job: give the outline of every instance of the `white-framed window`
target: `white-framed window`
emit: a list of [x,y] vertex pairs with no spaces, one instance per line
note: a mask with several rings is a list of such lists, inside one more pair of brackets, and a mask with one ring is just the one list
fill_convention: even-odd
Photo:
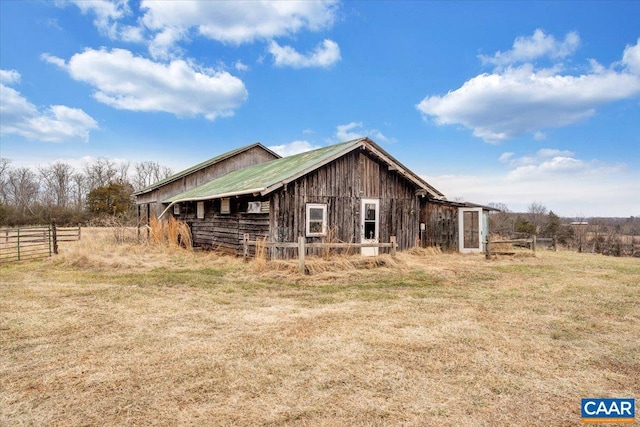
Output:
[[221,200],[221,204],[220,213],[223,214],[230,214],[230,198],[222,198]]
[[178,204],[174,204],[173,209],[173,214],[176,215],[180,215],[180,205]]
[[327,204],[320,204],[308,203],[306,206],[306,235],[310,237],[319,236],[325,236],[327,228]]
[[197,218],[200,219],[204,219],[205,214],[204,203],[205,202],[197,202]]

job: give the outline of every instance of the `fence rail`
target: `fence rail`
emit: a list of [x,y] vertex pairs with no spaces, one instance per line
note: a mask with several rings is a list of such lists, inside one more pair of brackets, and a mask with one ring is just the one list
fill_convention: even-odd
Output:
[[19,228],[3,229],[0,230],[0,263],[6,263],[14,261],[19,261],[30,260],[48,257],[58,253],[58,243],[80,240],[81,236],[81,230],[80,226],[59,228],[54,224],[46,226],[24,227]]
[[492,240],[489,236],[486,241],[486,249],[485,254],[487,259],[490,259],[494,255],[503,255],[505,254],[510,255],[515,252],[507,251],[496,250],[493,245],[498,244],[524,245],[530,248],[535,253],[539,243],[550,243],[554,251],[557,250],[557,240],[554,238],[539,238],[535,235],[530,238],[524,239],[508,239]]
[[305,261],[306,252],[308,248],[320,248],[324,249],[339,248],[390,248],[390,256],[396,257],[397,243],[396,236],[390,236],[390,243],[307,243],[305,237],[299,235],[298,242],[284,242],[262,241],[255,241],[249,240],[249,234],[244,234],[243,239],[243,254],[245,261],[249,256],[249,246],[264,245],[265,247],[286,248],[297,248],[299,267],[299,271],[303,274],[306,272]]

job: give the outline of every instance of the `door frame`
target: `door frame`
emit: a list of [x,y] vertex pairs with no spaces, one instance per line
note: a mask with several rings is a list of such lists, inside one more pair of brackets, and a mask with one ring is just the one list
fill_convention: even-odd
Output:
[[[474,253],[483,252],[485,249],[485,245],[486,231],[484,225],[484,215],[483,208],[479,207],[475,208],[466,208],[460,207],[458,210],[458,242],[459,252],[464,253]],[[465,247],[464,242],[464,212],[477,212],[477,221],[476,228],[478,231],[478,247]]]
[[[360,239],[361,243],[379,243],[380,215],[380,199],[361,199],[360,220]],[[366,213],[365,208],[367,204],[375,204],[374,234],[373,239],[365,238],[365,221]],[[379,247],[361,247],[361,255],[366,256],[377,256],[379,251]]]

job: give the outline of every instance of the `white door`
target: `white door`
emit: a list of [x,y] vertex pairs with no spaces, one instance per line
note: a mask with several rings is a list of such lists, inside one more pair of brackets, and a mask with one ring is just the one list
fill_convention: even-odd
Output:
[[[379,243],[379,199],[362,199],[361,204],[361,243]],[[365,248],[361,248],[361,254],[365,256],[378,256],[378,247],[367,247]]]
[[463,253],[480,252],[484,249],[484,225],[482,208],[459,208],[459,220],[459,251]]

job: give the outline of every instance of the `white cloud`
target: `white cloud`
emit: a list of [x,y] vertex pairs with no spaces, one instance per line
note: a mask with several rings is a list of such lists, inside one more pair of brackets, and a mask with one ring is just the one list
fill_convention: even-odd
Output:
[[461,200],[485,204],[493,202],[506,204],[511,211],[526,212],[528,205],[534,201],[539,201],[559,215],[568,217],[580,215],[593,216],[617,216],[624,217],[640,215],[640,205],[636,196],[640,191],[640,176],[629,173],[611,172],[589,173],[583,171],[565,179],[529,179],[509,180],[503,175],[457,175],[423,176],[425,180],[443,192],[449,200]]
[[[247,91],[242,81],[228,73],[205,69],[199,69],[182,60],[174,60],[167,64],[158,63],[135,55],[124,49],[100,50],[88,49],[73,56],[63,67],[76,80],[90,83],[96,90],[93,96],[98,101],[118,109],[149,112],[154,111],[171,113],[179,117],[203,116],[211,121],[220,116],[230,116],[247,98]],[[49,56],[49,62],[60,63],[59,59]]]
[[512,181],[538,179],[547,177],[551,175],[561,179],[561,175],[571,175],[576,172],[587,171],[588,165],[584,162],[574,158],[557,156],[538,164],[530,164],[518,167],[507,174],[507,179]]
[[365,129],[362,122],[351,122],[344,125],[338,125],[336,128],[335,138],[339,141],[347,141],[365,137],[369,137],[378,142],[389,142],[389,139],[381,132],[375,129]]
[[290,143],[281,145],[269,146],[268,148],[280,155],[284,157],[309,151],[321,147],[315,146],[307,141],[301,141],[297,140]]
[[[113,40],[146,44],[152,58],[165,60],[179,57],[185,52],[179,43],[198,37],[236,45],[258,41],[269,41],[275,38],[292,36],[302,31],[320,31],[331,27],[336,19],[340,3],[336,0],[278,1],[205,1],[193,0],[171,1],[156,1],[142,0],[136,10],[131,9],[136,3],[129,4],[128,0],[73,0],[69,1],[56,1],[57,5],[63,7],[69,4],[75,4],[83,14],[95,16],[94,23],[99,32]],[[319,49],[314,60],[322,64],[329,64],[339,59],[339,51],[335,42],[325,41],[323,47]]]
[[580,44],[580,38],[577,32],[571,32],[566,35],[564,41],[558,41],[551,35],[547,35],[540,29],[536,29],[533,35],[529,37],[518,37],[514,42],[511,50],[504,52],[499,51],[492,56],[478,55],[482,62],[486,64],[493,64],[499,66],[509,65],[520,62],[528,62],[539,58],[546,57],[553,59],[563,58],[572,54],[576,51]]
[[45,109],[40,110],[14,89],[5,85],[15,83],[20,80],[20,74],[14,70],[0,70],[0,77],[1,81],[0,88],[0,133],[19,135],[29,139],[51,142],[60,142],[72,140],[79,140],[88,141],[90,131],[98,128],[97,122],[82,110],[61,105],[52,105]]
[[122,34],[130,36],[131,30],[129,27],[122,27],[117,21],[132,13],[128,4],[128,0],[117,0],[113,1],[107,0],[93,0],[89,1],[83,0],[68,0],[66,1],[56,1],[56,5],[63,6],[71,3],[76,5],[80,9],[83,14],[91,14],[95,15],[94,26],[103,34],[114,40],[124,38]]
[[180,56],[182,49],[177,46],[178,41],[185,37],[186,31],[177,27],[169,27],[158,33],[149,41],[148,46],[150,55],[157,59],[168,59],[172,57]]
[[536,70],[532,64],[525,64],[489,74],[481,74],[465,82],[461,87],[442,96],[427,96],[416,106],[426,120],[432,118],[437,125],[461,124],[472,130],[474,135],[488,142],[499,142],[531,132],[537,139],[542,136],[541,129],[567,126],[591,117],[599,105],[635,97],[640,93],[640,73],[635,73],[640,50],[640,39],[636,46],[627,46],[622,63],[625,69],[618,71],[615,64],[608,68],[591,66],[593,72],[576,76],[559,74],[559,67]]
[[195,29],[200,36],[223,42],[238,44],[261,40],[269,40],[275,37],[294,34],[304,29],[317,31],[330,27],[335,19],[338,3],[332,0],[308,1],[242,1],[238,2],[230,1],[217,2],[195,1],[184,1],[176,2],[143,0],[140,8],[145,12],[142,20],[147,28],[160,32],[178,28],[184,31]]
[[248,66],[241,61],[239,59],[234,65],[234,67],[237,71],[242,72],[248,71],[249,70],[249,66]]
[[19,82],[21,77],[19,73],[15,70],[0,70],[0,84],[5,84],[9,85],[14,84]]
[[275,65],[282,67],[286,66],[296,68],[322,67],[326,68],[331,66],[341,59],[339,45],[331,40],[325,39],[321,45],[318,45],[314,51],[305,55],[301,54],[290,46],[281,46],[273,40],[269,46],[269,52],[273,55]]
[[511,152],[505,152],[499,157],[499,161],[505,163],[505,162],[509,162],[511,160],[515,153]]
[[622,64],[631,72],[636,74],[640,74],[640,38],[636,41],[636,45],[627,45],[623,53]]
[[545,140],[547,139],[547,135],[543,132],[539,131],[536,131],[534,134],[534,139],[540,141]]
[[605,164],[597,160],[585,160],[577,158],[573,152],[565,150],[549,149],[542,149],[534,154],[518,157],[513,152],[504,152],[499,159],[509,167],[502,173],[492,173],[484,175],[456,175],[424,176],[425,180],[443,192],[450,200],[457,199],[486,204],[492,202],[506,203],[511,210],[524,212],[532,201],[538,200],[555,212],[565,216],[573,216],[579,214],[591,216],[627,216],[640,214],[640,202],[637,197],[640,192],[640,177],[637,170],[629,170],[625,165],[615,164]]

